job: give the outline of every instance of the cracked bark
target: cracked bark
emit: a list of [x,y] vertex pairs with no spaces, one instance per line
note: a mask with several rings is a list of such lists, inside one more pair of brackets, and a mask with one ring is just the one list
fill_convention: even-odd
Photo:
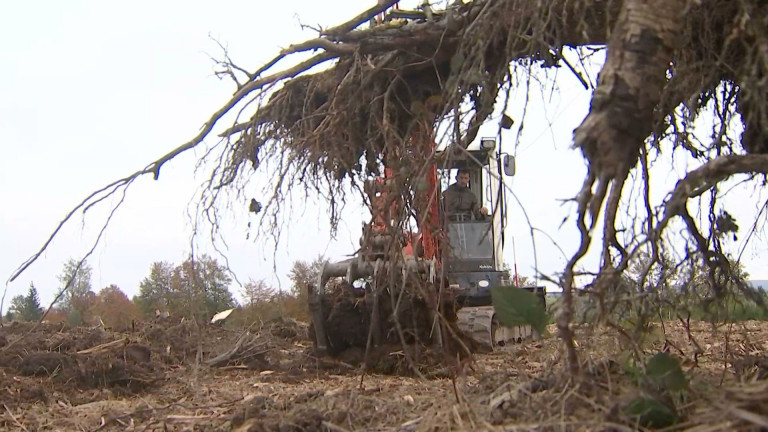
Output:
[[654,111],[659,102],[667,80],[666,72],[673,58],[674,51],[679,45],[681,22],[686,4],[685,0],[634,0],[624,2],[615,30],[608,44],[608,54],[592,99],[590,112],[581,125],[575,130],[574,142],[591,164],[591,168],[599,177],[620,178],[636,164],[640,148],[652,130]]
[[[686,0],[628,0],[623,3],[616,25],[607,45],[608,52],[591,103],[590,112],[574,133],[574,146],[580,149],[589,163],[589,176],[579,197],[579,226],[582,237],[582,246],[568,264],[563,278],[564,306],[557,320],[557,327],[566,346],[569,369],[574,376],[580,369],[571,325],[573,314],[574,267],[586,252],[591,241],[591,229],[604,202],[607,190],[611,191],[608,200],[604,243],[608,244],[615,235],[613,219],[623,185],[628,173],[637,163],[640,150],[653,128],[655,111],[659,105],[667,80],[667,71],[680,44],[681,23],[686,7]],[[611,261],[605,248],[603,253],[604,267]],[[592,218],[588,229],[584,221],[588,212]],[[596,193],[591,192],[597,182]]]

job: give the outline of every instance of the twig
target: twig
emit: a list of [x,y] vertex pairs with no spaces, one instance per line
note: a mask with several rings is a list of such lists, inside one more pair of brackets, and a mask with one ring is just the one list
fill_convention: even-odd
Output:
[[[118,415],[107,418],[99,427],[93,431],[96,432],[104,429],[114,422],[136,416],[142,416],[151,413],[155,414],[167,411],[175,407],[189,408],[182,403],[186,398],[186,397],[177,401],[161,407],[153,407],[138,409],[131,412]],[[220,403],[203,406],[194,406],[191,408],[197,411],[201,410],[226,407],[231,406],[242,402],[245,398],[237,398],[239,399],[228,400]],[[177,420],[181,421],[185,419],[190,419],[197,416],[184,416],[168,415],[166,419],[170,418],[172,421]],[[210,418],[209,416],[201,418]],[[155,422],[162,421],[160,420],[156,420]]]
[[331,28],[323,32],[322,35],[331,37],[346,34],[361,24],[368,21],[375,16],[384,11],[385,11],[400,0],[379,0],[376,5],[359,14],[346,22],[340,25]]
[[589,90],[590,86],[589,84],[581,74],[580,72],[575,69],[575,68],[568,60],[564,55],[560,55],[560,59],[565,63],[568,68],[579,81],[581,83],[585,90]]
[[122,346],[126,345],[129,342],[128,338],[121,339],[105,343],[85,350],[77,351],[77,354],[92,354],[105,351],[115,347]]
[[684,210],[687,200],[701,195],[718,183],[736,174],[755,173],[768,174],[768,155],[762,154],[739,155],[731,154],[714,159],[696,169],[689,172],[675,187],[670,193],[665,205],[665,212],[663,220],[659,224],[660,228],[666,227],[672,217],[681,215]]
[[164,421],[170,423],[194,423],[201,420],[207,420],[211,419],[211,416],[199,415],[169,415],[165,417]]
[[[124,202],[127,190],[123,189],[121,198],[118,203],[114,206],[100,230],[90,250],[81,258],[65,286],[53,299],[46,310],[37,322],[25,333],[5,346],[0,351],[6,350],[20,341],[36,330],[59,300],[71,287],[81,267],[92,254],[99,244],[102,237],[114,215],[118,209]],[[89,200],[87,199],[76,208],[62,221],[43,247],[32,257],[16,271],[10,280],[6,283],[3,294],[3,299],[10,283],[35,261],[39,258],[53,239],[56,234],[63,225],[76,210]],[[130,184],[132,180],[127,183]],[[2,306],[0,301],[0,307]]]
[[749,423],[752,425],[760,426],[762,428],[768,428],[768,417],[737,407],[733,406],[722,406],[721,404],[720,408],[736,417]]
[[348,430],[340,426],[334,424],[324,420],[321,423],[324,429],[337,432],[348,432]]
[[19,421],[14,415],[10,409],[8,408],[6,404],[3,404],[3,406],[9,415],[16,426],[25,431],[29,430],[22,424]]

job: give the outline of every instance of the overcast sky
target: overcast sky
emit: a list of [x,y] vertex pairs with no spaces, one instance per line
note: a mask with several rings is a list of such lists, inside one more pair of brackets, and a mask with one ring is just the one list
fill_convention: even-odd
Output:
[[[235,87],[215,77],[212,57],[221,57],[221,51],[211,36],[226,45],[233,60],[252,71],[283,47],[314,35],[310,30],[302,31],[298,22],[326,27],[339,23],[368,7],[371,2],[327,1],[136,1],[127,3],[53,0],[45,2],[9,2],[3,5],[0,20],[0,190],[0,270],[3,279],[40,247],[64,215],[91,191],[140,168],[195,135],[205,120],[228,99]],[[587,112],[590,94],[566,71],[559,71],[558,91],[535,89],[531,92],[528,115],[518,148],[518,174],[511,183],[535,225],[558,243],[557,248],[544,235],[537,238],[539,269],[550,274],[561,270],[566,260],[559,249],[572,254],[577,241],[572,222],[561,228],[562,219],[573,212],[574,206],[561,203],[577,193],[586,170],[582,155],[570,149],[572,132]],[[114,283],[133,296],[153,261],[181,262],[190,252],[189,204],[203,177],[194,177],[194,160],[199,154],[181,157],[164,167],[159,181],[143,178],[130,189],[125,205],[116,215],[92,258],[94,290]],[[238,213],[225,228],[230,265],[241,280],[264,279],[274,284],[284,283],[292,260],[310,260],[320,253],[336,259],[355,250],[363,211],[350,210],[337,240],[330,240],[319,205],[310,202],[305,213],[295,216],[276,254],[264,239],[246,239],[248,216]],[[33,280],[45,302],[51,299],[58,286],[57,276],[68,257],[78,258],[90,248],[104,213],[97,211],[83,223],[79,218],[65,228],[43,257],[9,287],[6,304],[13,295],[25,292]],[[534,266],[532,242],[519,209],[514,209],[508,235],[515,238],[519,272],[530,275]],[[768,273],[759,257],[765,252],[765,239],[760,237],[744,256],[748,271],[756,278],[768,279]],[[502,139],[505,150],[512,151],[520,122]],[[511,114],[520,117],[525,94],[521,90]],[[670,187],[676,179],[673,172],[661,180]],[[504,255],[511,264],[513,251],[508,247]],[[204,243],[196,251],[211,252]],[[400,2],[405,7],[417,2]]]

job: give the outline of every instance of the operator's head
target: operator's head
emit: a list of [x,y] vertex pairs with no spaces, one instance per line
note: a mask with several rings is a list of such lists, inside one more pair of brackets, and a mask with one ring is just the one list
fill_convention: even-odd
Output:
[[456,179],[458,186],[463,187],[468,187],[468,186],[470,179],[470,171],[466,169],[463,168],[458,170],[456,175]]

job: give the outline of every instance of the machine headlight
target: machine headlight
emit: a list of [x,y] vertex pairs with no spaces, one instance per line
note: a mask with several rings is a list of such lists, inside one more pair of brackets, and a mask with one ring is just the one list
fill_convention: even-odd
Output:
[[483,288],[487,288],[490,284],[491,283],[487,280],[481,280],[477,283],[479,287]]
[[482,138],[480,143],[481,149],[482,149],[486,151],[491,151],[495,149],[496,147],[496,139],[494,138]]

